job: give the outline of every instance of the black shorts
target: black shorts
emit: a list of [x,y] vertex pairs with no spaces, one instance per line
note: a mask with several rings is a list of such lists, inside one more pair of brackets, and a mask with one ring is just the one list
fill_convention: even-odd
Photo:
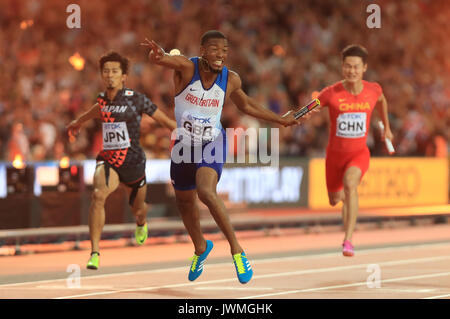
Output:
[[109,181],[109,169],[113,168],[112,169],[118,174],[120,182],[132,188],[133,190],[130,196],[129,202],[130,206],[133,206],[134,200],[138,189],[146,185],[146,178],[145,171],[146,161],[135,165],[129,165],[125,167],[115,167],[114,165],[110,165],[107,161],[100,156],[96,157],[97,164],[95,166],[104,165],[105,170],[105,174],[106,184],[108,187]]
[[119,181],[127,185],[130,185],[136,183],[145,178],[145,170],[146,162],[144,161],[141,163],[133,165],[127,165],[127,167],[115,167],[114,165],[110,165],[107,161],[100,156],[96,157],[97,166],[103,164],[107,165],[111,168],[117,173],[119,177]]

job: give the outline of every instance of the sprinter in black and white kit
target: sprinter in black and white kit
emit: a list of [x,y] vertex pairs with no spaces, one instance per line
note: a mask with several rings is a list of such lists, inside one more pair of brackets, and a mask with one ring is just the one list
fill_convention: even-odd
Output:
[[99,62],[102,77],[107,89],[98,95],[96,104],[89,110],[68,125],[68,133],[73,136],[79,132],[82,124],[89,120],[96,118],[102,120],[103,148],[97,157],[97,164],[93,182],[94,188],[89,213],[89,226],[92,250],[90,259],[87,265],[87,269],[98,269],[99,263],[99,243],[105,220],[105,211],[104,207],[106,199],[121,183],[127,186],[129,197],[129,203],[136,218],[137,225],[135,235],[137,243],[142,245],[147,238],[148,229],[146,220],[147,208],[145,201],[147,186],[146,187],[145,167],[146,159],[145,154],[139,143],[140,135],[140,125],[143,114],[147,114],[155,120],[171,130],[176,129],[176,122],[168,117],[147,97],[143,94],[123,86],[127,76],[129,63],[128,59],[115,52],[111,52],[101,58]]

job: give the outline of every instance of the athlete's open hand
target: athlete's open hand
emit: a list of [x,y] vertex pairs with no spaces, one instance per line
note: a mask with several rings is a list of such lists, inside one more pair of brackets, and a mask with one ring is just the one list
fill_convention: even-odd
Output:
[[81,126],[81,124],[79,124],[77,120],[73,120],[67,127],[68,135],[73,138],[77,136],[80,130]]
[[146,46],[150,48],[150,51],[148,55],[149,60],[154,63],[160,61],[165,55],[165,51],[153,40],[149,40],[146,38],[145,37],[145,41],[141,43],[141,45]]

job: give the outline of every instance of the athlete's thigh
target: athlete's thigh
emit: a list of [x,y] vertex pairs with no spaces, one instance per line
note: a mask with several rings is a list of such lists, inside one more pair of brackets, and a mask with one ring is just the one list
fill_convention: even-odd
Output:
[[109,174],[108,183],[106,183],[105,165],[103,164],[98,164],[95,170],[93,181],[94,190],[103,192],[109,194],[116,190],[120,183],[118,174],[111,168],[109,168]]
[[329,194],[338,193],[343,189],[343,180],[344,168],[342,162],[342,157],[338,155],[335,155],[331,152],[327,154],[325,162],[326,176],[326,183],[327,189]]
[[[345,170],[344,178],[349,178],[352,179],[354,176],[359,174],[359,180],[358,184],[367,171],[369,167],[370,157],[370,151],[366,148],[354,154],[352,154],[351,159],[346,163]],[[348,171],[350,167],[355,167],[359,169],[359,173],[357,169],[353,168],[352,170]],[[349,175],[346,177],[345,174]]]
[[362,174],[361,169],[357,166],[351,166],[346,169],[346,170],[344,174],[343,181],[344,187],[355,187],[359,185],[361,178]]
[[216,190],[217,185],[218,181],[218,175],[217,171],[213,168],[205,166],[204,166],[197,168],[196,177],[197,192],[204,191],[211,191],[215,192]]
[[187,213],[191,213],[195,210],[196,204],[197,193],[196,189],[188,190],[179,190],[175,189],[175,192],[176,202],[179,209],[182,214]]

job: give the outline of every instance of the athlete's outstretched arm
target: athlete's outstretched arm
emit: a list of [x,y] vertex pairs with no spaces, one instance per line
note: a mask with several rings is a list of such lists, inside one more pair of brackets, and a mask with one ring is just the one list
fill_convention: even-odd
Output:
[[101,118],[100,110],[98,102],[97,104],[96,102],[89,110],[84,113],[78,118],[77,119],[72,121],[67,127],[68,133],[70,136],[74,136],[78,134],[82,124],[92,119],[97,118]]
[[177,127],[177,125],[175,121],[170,118],[162,111],[158,109],[156,109],[156,110],[152,115],[151,117],[156,121],[164,126],[168,128],[172,131],[176,129]]
[[229,86],[231,90],[230,97],[235,105],[239,108],[238,109],[247,114],[260,119],[277,123],[286,126],[296,125],[301,121],[295,120],[292,112],[286,116],[283,117],[265,108],[260,105],[254,100],[247,96],[241,87],[242,83],[240,78],[238,74],[230,70],[229,75]]
[[155,64],[167,67],[175,70],[180,71],[186,70],[190,68],[194,68],[194,63],[186,57],[182,55],[170,55],[165,52],[162,47],[158,45],[155,41],[146,39],[141,45],[149,47],[150,51],[148,55],[149,62]]
[[386,98],[385,97],[382,93],[377,102],[376,107],[383,123],[384,127],[384,132],[382,132],[382,137],[383,141],[386,137],[392,141],[393,139],[393,135],[390,128],[388,113],[388,107]]

